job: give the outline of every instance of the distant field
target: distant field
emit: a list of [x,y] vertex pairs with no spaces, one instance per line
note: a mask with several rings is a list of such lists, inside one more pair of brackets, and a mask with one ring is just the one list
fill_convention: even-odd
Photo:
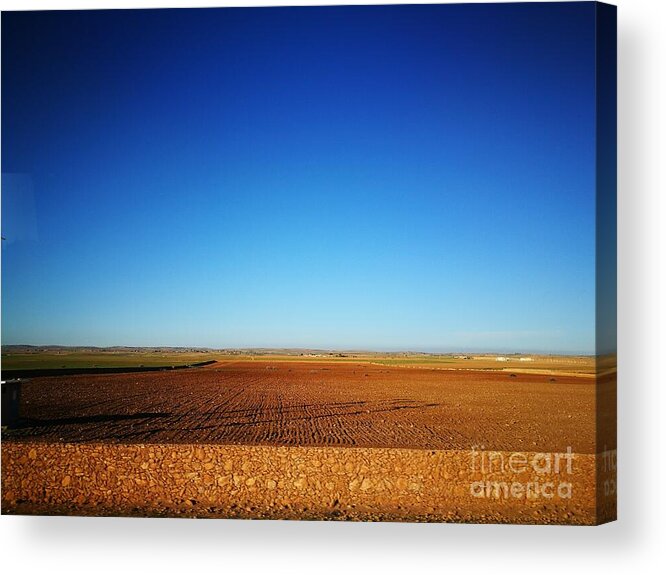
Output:
[[91,368],[96,367],[150,367],[180,365],[206,361],[215,358],[203,353],[124,353],[102,352],[97,353],[85,352],[37,353],[16,353],[2,354],[2,370],[25,369]]
[[434,357],[432,358],[407,358],[376,358],[369,360],[374,363],[383,365],[396,366],[436,366],[442,364],[456,364],[459,360],[447,357],[439,358]]
[[468,359],[462,359],[443,356],[439,357],[427,357],[376,359],[370,361],[384,365],[414,367],[426,367],[448,369],[482,370],[543,373],[566,373],[587,374],[591,375],[595,373],[595,361],[593,357],[547,356],[530,356],[531,361],[522,361],[517,357],[510,357],[505,361],[499,361],[494,357],[475,357]]
[[[532,361],[521,361],[519,356],[507,356],[507,361],[498,361],[495,356],[469,356],[469,360],[451,355],[400,355],[360,353],[346,353],[348,354],[330,355],[326,354],[301,356],[295,355],[269,355],[257,356],[247,355],[241,356],[213,357],[218,360],[229,359],[238,360],[242,359],[279,361],[318,362],[360,362],[383,366],[424,368],[456,370],[486,370],[524,373],[563,374],[567,373],[591,375],[595,374],[595,359],[591,356],[528,356]],[[615,365],[614,360],[605,362],[604,367],[609,368]]]
[[224,362],[244,360],[256,360],[312,362],[360,362],[378,365],[401,367],[418,367],[440,369],[493,370],[522,372],[594,374],[595,362],[593,357],[553,356],[530,356],[531,361],[521,361],[515,356],[508,356],[507,361],[497,361],[495,356],[476,356],[464,359],[450,355],[406,355],[402,356],[365,353],[326,353],[301,355],[297,353],[251,353],[235,354],[212,351],[160,351],[150,350],[124,351],[100,350],[90,351],[78,350],[46,350],[2,352],[2,370],[102,368],[181,366],[212,360]]

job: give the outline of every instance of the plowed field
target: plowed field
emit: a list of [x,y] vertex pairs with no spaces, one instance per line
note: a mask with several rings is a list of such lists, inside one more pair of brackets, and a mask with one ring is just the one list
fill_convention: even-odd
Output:
[[[483,371],[452,371],[424,368],[387,367],[364,363],[247,361],[216,363],[212,367],[180,371],[36,378],[23,383],[20,427],[3,433],[4,440],[51,442],[190,443],[462,449],[553,451],[594,452],[595,431],[595,384],[592,378]],[[614,393],[614,386],[607,384],[605,393]]]

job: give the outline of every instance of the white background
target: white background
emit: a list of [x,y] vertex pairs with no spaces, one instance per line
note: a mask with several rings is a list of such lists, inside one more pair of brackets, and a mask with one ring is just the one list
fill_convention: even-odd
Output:
[[[526,571],[542,573],[586,573],[666,572],[663,545],[666,482],[664,413],[666,384],[664,367],[666,318],[664,313],[666,226],[665,136],[666,4],[663,0],[617,0],[619,21],[619,349],[620,388],[619,401],[619,522],[597,528],[427,524],[370,524],[260,521],[15,517],[0,516],[0,552],[5,573],[115,573],[120,570],[167,573],[184,571],[296,573],[305,572],[354,572],[415,573],[432,570],[495,573]],[[187,2],[150,0],[136,1],[18,1],[0,0],[1,9],[188,6]],[[309,4],[302,2],[197,0],[190,6]],[[356,2],[375,5],[390,2]]]

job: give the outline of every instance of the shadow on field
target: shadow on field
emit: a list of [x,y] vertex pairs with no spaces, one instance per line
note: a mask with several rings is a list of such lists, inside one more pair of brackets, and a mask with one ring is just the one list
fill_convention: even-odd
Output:
[[172,413],[152,412],[144,412],[146,413],[123,414],[102,414],[86,416],[46,419],[36,419],[26,418],[21,420],[15,429],[26,428],[39,428],[52,427],[64,425],[81,425],[93,423],[108,423],[121,422],[130,420],[149,419],[169,417]]

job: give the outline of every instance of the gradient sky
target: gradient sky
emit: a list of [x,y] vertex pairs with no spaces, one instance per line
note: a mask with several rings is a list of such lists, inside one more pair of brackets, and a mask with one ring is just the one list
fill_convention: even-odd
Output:
[[6,344],[231,346],[561,352],[594,352],[594,3],[2,13],[2,343]]

